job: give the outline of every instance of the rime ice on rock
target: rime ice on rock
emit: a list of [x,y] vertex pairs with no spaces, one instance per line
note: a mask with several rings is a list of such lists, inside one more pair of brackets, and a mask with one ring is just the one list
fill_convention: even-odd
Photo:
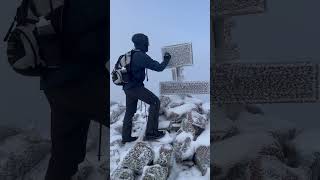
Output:
[[155,163],[165,167],[169,167],[171,166],[171,162],[173,153],[173,148],[171,144],[165,144],[160,147],[159,153],[159,157],[156,161]]
[[164,167],[159,165],[155,165],[151,166],[146,166],[144,169],[142,177],[142,180],[166,180],[169,172],[168,167]]
[[275,157],[271,156],[262,156],[253,161],[252,160],[248,166],[249,171],[249,175],[251,179],[272,180],[276,180],[280,179],[287,180],[294,180],[307,179],[306,176],[305,172],[301,169],[292,168],[287,166],[280,161]]
[[198,109],[197,105],[196,105],[192,103],[186,103],[184,104],[183,104],[179,106],[177,106],[173,108],[169,108],[165,110],[165,114],[168,119],[178,119],[182,117],[188,113],[188,112],[193,111],[197,111]]
[[163,113],[165,109],[171,101],[171,99],[167,96],[160,96],[159,100],[160,98],[160,114],[162,114]]
[[111,176],[112,177],[111,180],[134,180],[134,173],[131,169],[127,168],[117,168],[113,173]]
[[191,143],[193,141],[194,137],[195,136],[191,133],[186,132],[182,131],[176,138],[173,144],[175,158],[177,162],[180,162],[184,160],[192,158],[194,151],[192,148]]
[[128,153],[124,158],[122,164],[123,167],[126,167],[130,169],[139,174],[141,174],[144,167],[145,166],[149,165],[153,160],[154,156],[154,153],[151,147],[146,143],[142,142],[138,142]]
[[207,120],[206,116],[199,113],[195,111],[191,111],[193,112],[188,113],[188,118],[192,123],[192,125],[196,126],[202,129],[205,129],[205,125],[206,126],[208,121]]
[[178,132],[179,133],[183,132],[182,131],[186,132],[191,133],[194,135],[196,134],[196,130],[193,125],[192,122],[192,120],[188,118],[185,118],[181,123],[181,127]]
[[111,106],[110,111],[110,122],[111,124],[114,123],[119,120],[119,116],[125,111],[126,107],[118,104],[113,104],[115,105]]
[[42,139],[32,132],[26,132],[20,131],[20,134],[10,137],[5,140],[0,147],[1,156],[0,157],[0,180],[13,180],[19,177],[24,175],[30,171],[42,160],[43,160],[50,151],[50,145],[49,141]]
[[205,175],[207,171],[207,170],[210,166],[210,147],[206,146],[201,146],[197,148],[195,154],[195,162],[198,167],[203,175]]

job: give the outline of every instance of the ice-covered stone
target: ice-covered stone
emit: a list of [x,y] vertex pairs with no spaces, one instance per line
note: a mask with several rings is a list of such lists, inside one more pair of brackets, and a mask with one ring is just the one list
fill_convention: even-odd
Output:
[[[8,139],[8,142],[4,143],[0,149],[1,152],[7,152],[4,154],[2,154],[2,158],[0,160],[0,180],[12,180],[16,179],[21,176],[22,176],[28,172],[34,167],[43,159],[49,154],[50,150],[50,143],[47,141],[39,141],[33,138],[29,139],[29,137],[24,137],[24,134],[22,134]],[[31,139],[34,140],[35,141],[31,141]]]
[[[212,153],[214,154],[214,158],[213,165],[222,171],[221,173],[224,174],[231,168],[240,162],[249,161],[255,159],[259,156],[261,151],[266,147],[273,145],[275,141],[273,137],[272,137],[267,133],[256,133],[252,134],[240,134],[224,140],[217,142],[213,144],[214,148],[212,148]],[[227,153],[226,149],[227,150],[232,150],[232,153]]]
[[205,125],[206,126],[208,122],[206,116],[194,111],[190,111],[192,112],[189,112],[187,117],[192,123],[192,125],[196,126],[202,129],[205,129]]
[[198,106],[192,103],[185,103],[187,104],[183,104],[183,105],[172,108],[169,108],[165,110],[165,114],[167,118],[171,120],[172,119],[178,119],[183,116],[187,114],[187,113],[192,111],[196,111],[198,110]]
[[173,144],[174,153],[176,161],[179,162],[180,162],[184,160],[190,159],[192,158],[194,154],[194,150],[191,145],[192,140],[193,142],[194,136],[192,133],[190,133],[182,131],[176,138]]
[[193,126],[192,121],[191,119],[187,118],[185,118],[181,123],[181,127],[178,132],[179,135],[182,131],[186,132],[191,133],[195,136],[197,131],[195,127]]
[[164,108],[168,106],[168,105],[171,101],[170,97],[166,96],[160,96],[159,100],[160,98],[160,108]]
[[124,158],[122,162],[122,166],[125,167],[129,168],[139,174],[141,174],[143,169],[143,167],[148,165],[153,161],[154,157],[154,153],[152,149],[147,143],[143,142],[139,142],[135,144],[135,145],[127,154]]
[[184,104],[186,103],[183,102],[173,102],[169,104],[169,108],[175,108]]
[[173,149],[172,145],[168,144],[164,144],[163,146],[162,144],[159,150],[159,156],[157,160],[156,159],[155,164],[158,164],[162,166],[167,167],[171,166],[172,161]]
[[200,170],[203,176],[204,175],[205,175],[207,171],[207,170],[210,166],[210,147],[208,146],[201,146],[197,148],[195,154],[195,162],[197,166]]
[[119,116],[126,110],[126,107],[118,104],[114,104],[114,105],[110,107],[110,123],[112,124],[119,120]]
[[164,167],[159,165],[155,165],[151,166],[146,166],[144,169],[142,177],[142,180],[166,180],[169,172],[168,167]]
[[273,180],[294,180],[307,179],[306,174],[303,169],[297,168],[291,168],[287,166],[276,158],[277,157],[269,156],[262,156],[260,157],[259,157],[255,160],[251,161],[248,167],[249,174],[248,177],[250,179]]
[[111,176],[111,180],[134,180],[134,173],[131,169],[127,168],[120,167],[118,168],[113,172]]

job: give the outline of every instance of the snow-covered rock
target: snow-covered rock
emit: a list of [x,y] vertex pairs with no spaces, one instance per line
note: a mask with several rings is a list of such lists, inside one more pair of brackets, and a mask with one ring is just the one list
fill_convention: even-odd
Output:
[[166,180],[169,172],[168,171],[168,167],[164,167],[159,165],[154,165],[152,166],[148,166],[144,167],[143,173],[142,176],[142,180]]
[[194,138],[194,136],[193,134],[188,132],[182,131],[176,138],[173,144],[174,152],[176,161],[179,162],[180,162],[187,159],[191,159],[194,153],[194,150],[191,144]]
[[159,150],[159,156],[156,160],[155,163],[165,167],[169,167],[172,166],[173,152],[173,148],[171,144],[164,144],[163,146],[162,144]]
[[135,144],[135,145],[128,153],[124,158],[122,162],[122,167],[126,167],[132,170],[136,173],[141,174],[144,167],[148,165],[153,161],[154,157],[154,152],[152,148],[146,143],[142,142],[139,142]]
[[[204,103],[200,100],[191,96],[181,96],[172,95],[168,96],[160,96],[160,107],[159,128],[167,133],[163,138],[153,141],[141,142],[144,136],[147,120],[146,118],[148,110],[145,105],[138,109],[133,119],[133,125],[132,136],[138,136],[139,140],[123,145],[120,143],[121,139],[121,130],[124,116],[124,112],[118,116],[118,120],[110,126],[110,139],[111,145],[110,149],[111,167],[111,172],[119,171],[119,169],[127,167],[133,171],[134,179],[157,179],[161,178],[170,180],[183,179],[192,179],[193,177],[200,180],[206,180],[210,178],[210,169],[207,169],[206,175],[202,173],[199,167],[195,162],[195,151],[201,146],[210,147],[210,125],[209,120],[210,108],[209,103]],[[145,156],[141,150],[134,150],[138,143],[142,143],[148,158],[151,153],[153,158],[141,160],[141,163],[134,162]],[[141,168],[145,169],[143,175],[141,175]],[[193,131],[189,131],[187,127],[192,127]],[[141,164],[138,169],[134,164]],[[189,116],[190,121],[188,121],[188,113],[193,112]],[[133,154],[132,158],[128,158],[129,154]],[[168,175],[159,175],[160,173]],[[186,170],[189,169],[190,173]]]
[[131,169],[127,168],[119,167],[121,168],[117,168],[113,173],[111,176],[111,180],[134,180],[134,173]]
[[116,103],[114,103],[110,108],[110,123],[112,124],[119,120],[119,116],[126,110],[126,107]]
[[201,146],[197,148],[195,154],[195,162],[198,167],[203,175],[205,175],[207,171],[207,170],[210,166],[210,147],[208,146]]

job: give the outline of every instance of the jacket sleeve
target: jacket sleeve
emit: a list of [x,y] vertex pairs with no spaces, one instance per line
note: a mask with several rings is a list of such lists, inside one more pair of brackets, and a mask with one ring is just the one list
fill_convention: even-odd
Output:
[[142,59],[142,61],[141,65],[145,68],[155,71],[158,71],[159,72],[164,70],[168,64],[169,62],[169,60],[164,60],[163,62],[159,63],[159,62],[154,60],[149,56],[146,54],[142,54],[141,61]]

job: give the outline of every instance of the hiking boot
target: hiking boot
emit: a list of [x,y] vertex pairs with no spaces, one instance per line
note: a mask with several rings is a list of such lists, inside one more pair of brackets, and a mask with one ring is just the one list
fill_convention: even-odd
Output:
[[162,131],[156,131],[152,133],[153,134],[148,133],[145,135],[144,140],[149,141],[147,140],[152,140],[159,139],[165,136],[165,133]]
[[132,142],[137,140],[139,138],[137,137],[131,137],[131,136],[128,138],[122,139],[122,143],[124,144],[128,142]]

